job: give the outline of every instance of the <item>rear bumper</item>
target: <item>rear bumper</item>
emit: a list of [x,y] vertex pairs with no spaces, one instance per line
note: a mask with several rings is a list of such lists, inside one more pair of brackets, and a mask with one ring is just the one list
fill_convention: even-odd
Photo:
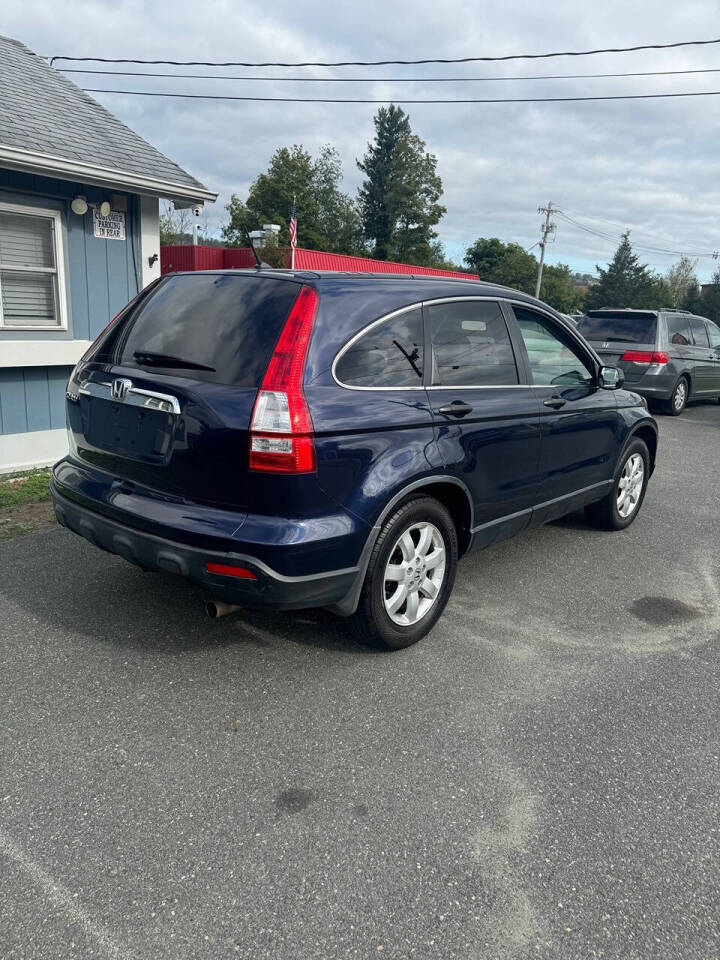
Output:
[[674,370],[670,371],[663,369],[659,372],[654,374],[647,373],[636,380],[625,379],[625,389],[632,391],[650,399],[661,400],[668,400],[671,396],[678,376]]
[[[184,576],[204,586],[217,598],[241,606],[281,609],[298,609],[339,604],[354,589],[361,568],[357,566],[300,576],[284,576],[256,557],[241,552],[219,551],[193,546],[145,532],[111,519],[62,495],[55,482],[51,480],[51,494],[59,523],[104,550],[122,557],[146,570],[166,571]],[[253,574],[254,579],[244,579],[208,572],[207,563],[217,563],[245,568]]]

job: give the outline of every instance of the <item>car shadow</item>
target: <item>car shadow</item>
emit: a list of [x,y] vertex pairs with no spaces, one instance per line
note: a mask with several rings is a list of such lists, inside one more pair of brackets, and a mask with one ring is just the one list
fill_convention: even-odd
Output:
[[597,527],[590,523],[585,516],[584,511],[580,510],[563,516],[552,521],[548,524],[549,526],[586,531],[587,532],[600,533]]
[[[101,551],[65,530],[59,529],[46,533],[31,535],[3,545],[0,556],[4,574],[0,591],[32,620],[73,635],[82,635],[119,648],[140,649],[148,653],[170,656],[231,645],[272,648],[286,643],[312,646],[346,655],[367,656],[379,652],[352,637],[342,619],[320,609],[285,612],[242,609],[219,619],[210,619],[204,609],[211,593],[190,581],[167,573],[146,573],[119,558]],[[36,571],[31,581],[26,574],[29,570]]]

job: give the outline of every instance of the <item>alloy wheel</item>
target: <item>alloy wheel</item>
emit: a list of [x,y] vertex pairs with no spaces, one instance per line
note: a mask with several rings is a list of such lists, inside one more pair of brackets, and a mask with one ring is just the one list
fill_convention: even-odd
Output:
[[406,529],[398,538],[390,554],[383,576],[383,594],[385,610],[394,623],[403,626],[415,625],[427,615],[437,600],[444,580],[446,567],[446,551],[444,541],[439,529],[430,522],[418,522]]
[[645,468],[642,456],[638,453],[633,453],[625,463],[618,485],[617,494],[617,512],[623,520],[629,518],[636,510],[642,493],[645,473]]
[[674,407],[676,411],[681,411],[686,404],[687,396],[687,387],[685,379],[681,379],[678,383],[673,398]]

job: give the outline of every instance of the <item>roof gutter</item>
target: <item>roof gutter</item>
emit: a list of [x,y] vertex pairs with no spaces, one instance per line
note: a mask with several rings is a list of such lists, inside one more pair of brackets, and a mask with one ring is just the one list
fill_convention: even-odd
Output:
[[124,189],[137,194],[160,197],[190,205],[199,202],[214,202],[218,194],[203,187],[169,182],[134,173],[106,168],[80,161],[38,153],[0,144],[0,166],[32,173],[68,180],[75,180],[81,183]]

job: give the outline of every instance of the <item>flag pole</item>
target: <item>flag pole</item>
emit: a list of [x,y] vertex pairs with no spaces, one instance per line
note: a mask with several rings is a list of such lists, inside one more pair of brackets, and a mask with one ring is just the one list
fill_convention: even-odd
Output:
[[293,199],[293,204],[292,213],[291,217],[295,219],[295,235],[294,239],[291,235],[291,270],[295,270],[295,255],[297,223],[296,214],[296,198],[294,194]]

